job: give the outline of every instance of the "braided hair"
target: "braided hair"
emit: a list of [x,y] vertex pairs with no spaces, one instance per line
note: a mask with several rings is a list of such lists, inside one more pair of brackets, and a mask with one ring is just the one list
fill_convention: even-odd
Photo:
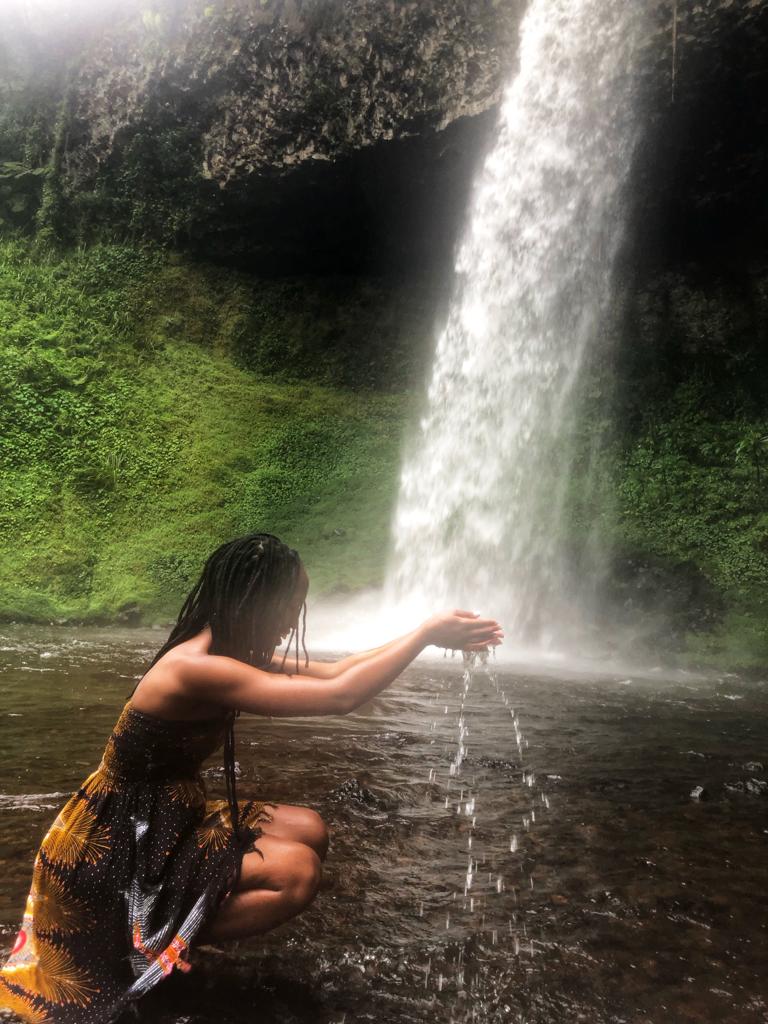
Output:
[[[208,558],[198,581],[187,597],[169,637],[153,658],[148,668],[156,664],[164,654],[209,626],[212,634],[209,654],[231,657],[259,668],[269,668],[289,605],[295,594],[302,566],[298,553],[270,533],[251,533],[220,545]],[[243,850],[245,845],[236,793],[234,746],[234,722],[240,711],[232,711],[228,717],[224,749],[224,761],[227,796],[235,841]],[[295,640],[296,673],[299,671],[299,621],[291,627],[281,669]],[[306,601],[301,612],[301,640],[306,666],[308,658],[305,642],[306,626]],[[238,858],[236,881],[240,873],[242,858]]]
[[[302,565],[298,553],[270,533],[252,533],[220,545],[208,558],[198,581],[186,599],[168,639],[153,658],[149,669],[168,651],[210,626],[212,637],[209,653],[227,656],[261,668],[269,667],[276,647],[274,638],[279,635],[287,607],[294,595]],[[287,651],[296,638],[296,669],[298,673],[298,622],[291,629]],[[305,658],[306,603],[304,604],[302,638]]]

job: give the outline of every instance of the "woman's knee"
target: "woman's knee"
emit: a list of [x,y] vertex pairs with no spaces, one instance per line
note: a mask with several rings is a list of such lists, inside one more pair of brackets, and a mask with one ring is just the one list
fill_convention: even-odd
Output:
[[308,845],[264,835],[259,841],[255,852],[245,854],[238,891],[230,894],[219,909],[214,921],[206,931],[204,941],[239,938],[252,934],[261,934],[301,913],[311,902],[318,890],[321,877],[321,864],[318,855]]
[[272,825],[265,826],[265,832],[307,845],[315,851],[322,861],[326,857],[329,841],[329,833],[324,821],[320,815],[310,808],[288,805],[282,805],[274,812]]
[[298,907],[306,905],[313,899],[317,892],[320,884],[322,872],[321,862],[317,853],[308,846],[302,843],[295,843],[296,849],[292,851],[290,863],[286,867],[284,892],[287,898]]
[[305,842],[314,850],[321,860],[325,859],[329,842],[329,834],[328,829],[322,817],[316,812],[308,808],[303,808],[304,814],[302,825],[306,838]]

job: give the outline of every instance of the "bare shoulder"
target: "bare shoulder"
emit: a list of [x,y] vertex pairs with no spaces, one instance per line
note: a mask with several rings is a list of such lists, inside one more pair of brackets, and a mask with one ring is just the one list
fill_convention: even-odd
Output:
[[131,702],[136,709],[168,718],[201,718],[212,717],[223,709],[201,690],[200,682],[215,677],[215,670],[210,663],[219,660],[214,656],[181,645],[167,652],[142,678],[133,695]]
[[169,669],[172,674],[177,691],[186,699],[226,708],[241,707],[244,699],[265,686],[273,683],[275,676],[264,670],[227,656],[192,651],[180,651]]
[[230,657],[202,652],[180,646],[171,656],[161,658],[140,683],[133,698],[138,708],[163,717],[193,719],[212,717],[225,711],[234,709],[262,715],[299,715],[343,712],[341,687],[311,677],[299,675],[289,677],[279,673],[271,673]]
[[222,655],[210,654],[206,652],[188,651],[181,650],[177,653],[175,658],[169,665],[168,669],[179,686],[186,691],[197,690],[202,686],[206,688],[211,685],[220,686],[238,682],[245,677],[251,678],[255,675],[267,675],[266,671],[247,664],[237,659]]

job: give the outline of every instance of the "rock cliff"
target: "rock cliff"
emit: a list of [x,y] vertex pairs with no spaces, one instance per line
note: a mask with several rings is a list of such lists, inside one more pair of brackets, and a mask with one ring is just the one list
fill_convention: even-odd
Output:
[[[152,235],[163,241],[194,247],[217,259],[242,259],[249,267],[299,270],[358,259],[344,254],[360,247],[359,226],[382,209],[384,228],[410,182],[415,196],[435,205],[429,249],[442,248],[452,237],[486,121],[476,116],[492,110],[515,61],[522,0],[310,0],[214,0],[164,0],[149,10],[136,9],[95,32],[71,68],[59,131],[63,156],[57,167],[62,202],[50,204],[56,234],[87,240],[100,233],[105,221],[130,237]],[[361,155],[374,149],[381,156],[384,142],[394,144],[378,163]],[[377,189],[383,169],[391,188]],[[243,222],[254,225],[244,238]],[[423,147],[402,142],[423,139]],[[276,190],[275,177],[286,179]]]
[[[473,168],[491,137],[494,112],[505,81],[514,72],[524,0],[133,0],[121,6],[106,0],[98,19],[69,32],[57,51],[41,28],[23,60],[23,33],[18,23],[0,31],[2,107],[27,106],[11,146],[0,119],[0,158],[21,161],[10,170],[16,190],[31,196],[42,184],[27,173],[46,159],[53,167],[49,200],[39,220],[67,241],[148,236],[264,272],[339,269],[355,273],[436,264],[440,273],[460,225]],[[766,163],[768,5],[760,0],[648,0],[645,133],[634,182],[634,262],[665,263],[733,237],[742,251],[761,247]],[[46,105],[34,88],[2,90],[11,69],[38,79],[41,54],[54,63],[58,52],[60,65]],[[15,199],[8,220],[14,224],[28,216],[30,201]],[[62,96],[57,133],[49,121]]]
[[199,171],[222,187],[252,174],[286,170],[310,160],[331,160],[373,143],[445,126],[459,118],[485,111],[495,103],[515,58],[517,25],[524,5],[521,0],[291,0],[220,0],[209,2],[174,3],[136,16],[101,38],[80,63],[73,81],[72,115],[82,127],[76,144],[70,151],[70,173],[86,178],[98,172],[132,133],[165,119],[190,126],[199,136]]

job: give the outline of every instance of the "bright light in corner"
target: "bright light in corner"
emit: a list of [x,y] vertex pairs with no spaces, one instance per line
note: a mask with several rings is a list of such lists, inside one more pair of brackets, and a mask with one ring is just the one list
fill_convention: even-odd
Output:
[[101,6],[99,0],[0,0],[0,12],[11,12],[23,15],[27,14],[33,16],[46,13],[67,14],[80,13],[82,10]]
[[[48,28],[63,21],[80,20],[84,15],[88,16],[97,13],[103,13],[112,8],[125,9],[133,5],[129,3],[122,3],[118,0],[0,0],[0,17],[11,17],[21,25],[38,30]],[[146,0],[145,6],[152,7],[151,0]],[[0,23],[0,35],[3,27]]]

